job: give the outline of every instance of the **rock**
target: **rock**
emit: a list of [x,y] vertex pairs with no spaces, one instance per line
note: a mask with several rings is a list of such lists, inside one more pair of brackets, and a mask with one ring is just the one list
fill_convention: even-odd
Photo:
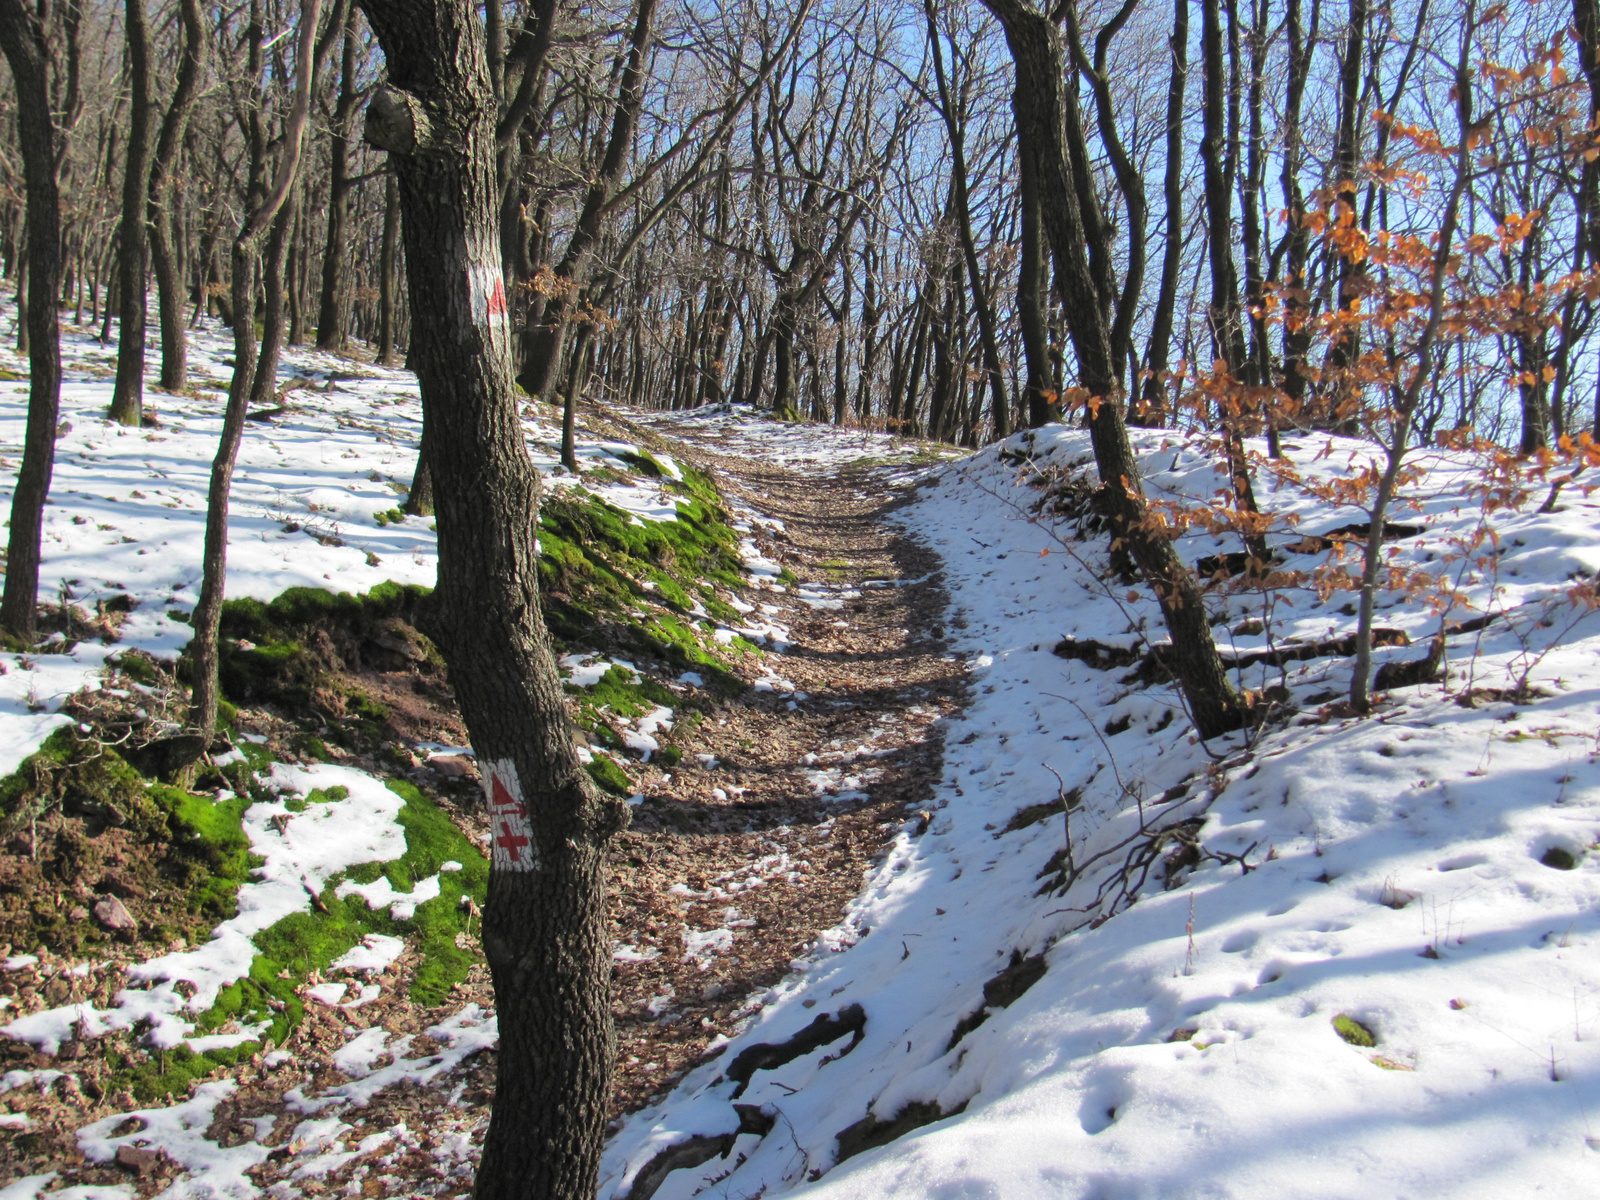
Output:
[[427,762],[427,766],[444,778],[467,778],[476,775],[476,769],[468,760],[461,756],[447,755],[432,757]]
[[68,911],[68,919],[73,922],[78,923],[82,922],[88,919],[89,915],[89,910],[81,905],[75,905]]
[[132,935],[137,929],[137,922],[118,898],[113,895],[105,895],[93,905],[93,916],[108,930],[115,933],[126,932]]
[[163,1156],[159,1149],[149,1149],[136,1147],[128,1144],[124,1144],[118,1147],[116,1154],[116,1161],[119,1165],[134,1170],[141,1179],[160,1168]]

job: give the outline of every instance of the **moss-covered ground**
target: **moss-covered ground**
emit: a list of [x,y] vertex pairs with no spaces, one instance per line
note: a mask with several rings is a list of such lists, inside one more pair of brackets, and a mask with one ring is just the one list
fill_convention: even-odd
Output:
[[[136,934],[122,936],[124,954],[146,960],[178,944],[203,945],[214,927],[236,914],[238,893],[257,864],[242,824],[250,803],[280,799],[259,781],[277,753],[326,760],[325,740],[381,761],[398,742],[377,680],[410,674],[419,693],[431,689],[451,702],[443,659],[426,635],[429,589],[390,583],[360,595],[293,587],[271,601],[228,601],[222,617],[222,726],[270,712],[278,726],[272,748],[234,738],[244,757],[218,768],[205,759],[186,789],[160,780],[143,751],[120,753],[94,714],[52,736],[14,775],[0,781],[0,832],[16,877],[0,877],[0,941],[71,955],[107,948],[118,940],[62,897],[66,888],[87,902],[108,890],[124,898],[140,924]],[[739,620],[728,594],[743,583],[736,532],[709,476],[687,468],[678,480],[647,452],[618,456],[632,479],[646,478],[677,502],[677,521],[641,521],[581,487],[546,497],[539,532],[541,601],[558,650],[617,654],[641,663],[642,673],[614,665],[592,687],[567,686],[576,719],[595,751],[587,769],[601,787],[622,797],[635,792],[620,729],[659,706],[673,707],[678,729],[692,728],[703,700],[673,692],[660,681],[683,669],[699,672],[710,696],[733,694],[744,687],[731,665],[757,649],[741,639],[719,645],[713,629]],[[468,932],[487,889],[488,863],[442,807],[410,783],[394,780],[407,851],[394,861],[364,863],[330,879],[307,907],[253,936],[258,952],[247,976],[228,986],[194,1023],[196,1036],[259,1027],[261,1035],[234,1048],[156,1050],[136,1032],[103,1043],[104,1088],[130,1090],[141,1102],[179,1094],[279,1043],[306,1017],[302,987],[371,933],[405,938],[407,996],[425,1007],[443,1004],[480,955]],[[400,893],[438,875],[441,892],[403,921],[337,889],[342,882],[370,883],[382,876]],[[168,692],[181,708],[185,663],[172,671],[132,648],[112,661],[118,683],[143,693]],[[334,789],[287,799],[290,812],[345,798]],[[656,759],[671,767],[683,754],[666,732]]]
[[[429,1008],[443,1004],[454,986],[464,980],[477,954],[466,934],[474,912],[486,899],[488,862],[436,804],[406,782],[392,781],[388,784],[404,801],[398,819],[405,831],[407,850],[397,859],[358,865],[329,879],[310,910],[290,914],[253,937],[259,951],[246,977],[222,989],[215,1004],[195,1020],[196,1035],[216,1032],[236,1021],[240,1026],[267,1024],[260,1038],[234,1047],[196,1052],[185,1045],[165,1052],[136,1046],[108,1056],[112,1087],[127,1087],[139,1100],[185,1094],[190,1084],[247,1059],[268,1045],[280,1044],[305,1015],[305,1000],[298,992],[312,974],[322,972],[370,933],[402,937],[419,960],[407,988],[410,999]],[[395,919],[387,907],[372,909],[360,894],[337,895],[341,882],[369,883],[385,876],[397,891],[411,892],[419,881],[438,875],[440,895],[418,905],[411,919]],[[220,838],[244,842],[239,820],[245,801],[215,805],[201,817]],[[343,788],[312,792],[288,806],[294,810],[344,799]],[[200,816],[209,801],[188,796],[188,805]],[[460,863],[460,870],[441,870],[446,862]]]

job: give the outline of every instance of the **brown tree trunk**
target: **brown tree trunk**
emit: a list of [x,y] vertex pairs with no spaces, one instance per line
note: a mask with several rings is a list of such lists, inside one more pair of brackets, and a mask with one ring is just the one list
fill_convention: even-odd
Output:
[[57,135],[52,114],[49,80],[50,44],[36,14],[20,0],[0,0],[0,46],[10,67],[17,93],[17,127],[23,161],[27,210],[26,229],[25,290],[29,307],[20,326],[28,332],[30,395],[23,454],[11,510],[4,589],[0,604],[0,625],[20,638],[31,639],[35,630],[43,514],[52,476],[61,378],[57,298],[60,269],[60,202],[57,177]]
[[1144,377],[1138,414],[1130,417],[1135,423],[1158,427],[1166,425],[1171,418],[1166,398],[1166,383],[1160,376],[1168,371],[1179,273],[1182,263],[1184,107],[1188,67],[1188,4],[1174,4],[1173,30],[1169,44],[1172,65],[1167,97],[1163,195],[1165,204],[1163,262],[1149,339],[1144,356]]
[[1228,680],[1212,638],[1203,596],[1194,575],[1179,559],[1170,540],[1154,528],[1119,403],[1119,372],[1112,348],[1108,300],[1101,295],[1085,246],[1085,225],[1071,176],[1066,133],[1065,58],[1061,35],[1051,18],[1019,0],[982,0],[1003,25],[1018,74],[1014,100],[1020,152],[1033,156],[1032,182],[1038,189],[1044,225],[1056,263],[1056,281],[1077,360],[1080,384],[1089,392],[1091,438],[1101,482],[1098,501],[1157,597],[1171,638],[1174,670],[1200,736],[1210,738],[1239,727],[1248,714]]
[[924,0],[924,11],[940,100],[939,109],[945,125],[952,153],[952,188],[957,229],[979,329],[985,372],[988,376],[992,402],[991,415],[994,439],[1003,439],[1011,433],[1010,409],[999,355],[995,321],[972,232],[964,135],[961,116],[957,111],[945,70],[942,39],[937,24],[934,0]]
[[345,348],[350,311],[347,281],[347,230],[350,202],[349,160],[351,124],[359,98],[355,77],[356,57],[355,7],[351,6],[345,25],[339,93],[332,122],[327,233],[324,252],[317,329],[317,348],[326,351],[339,351]]
[[250,393],[250,403],[259,406],[270,405],[275,399],[277,374],[286,328],[286,269],[289,234],[294,218],[295,201],[292,197],[283,205],[273,221],[266,245],[266,250],[259,263],[263,286],[263,332]]
[[496,215],[495,112],[481,28],[472,0],[360,0],[386,54],[390,83],[367,108],[367,139],[390,153],[400,183],[409,288],[417,318],[410,351],[428,418],[428,463],[435,473],[440,553],[435,628],[488,791],[494,843],[483,942],[495,989],[500,1035],[495,1103],[475,1186],[476,1200],[592,1200],[604,1131],[614,1044],[610,1008],[611,943],[604,910],[605,844],[626,822],[626,806],[604,799],[577,761],[570,718],[537,596],[538,476],[528,456],[511,374],[511,331],[506,316]]
[[[1201,151],[1207,224],[1207,238],[1212,290],[1209,317],[1215,350],[1233,380],[1249,380],[1249,365],[1234,257],[1234,241],[1231,202],[1237,164],[1227,149],[1230,142],[1223,114],[1229,84],[1224,75],[1220,0],[1202,0],[1203,107]],[[1241,426],[1246,414],[1219,404],[1219,414],[1235,500],[1246,521],[1258,514]],[[1263,531],[1257,528],[1244,531],[1245,546],[1256,563],[1265,564],[1270,558]]]
[[[378,358],[379,364],[390,368],[396,364],[396,323],[395,319],[399,230],[399,201],[397,185],[392,171],[385,180],[385,202],[380,255],[379,312],[379,337]],[[428,511],[432,511],[431,486]]]
[[179,392],[187,386],[187,341],[184,326],[184,282],[177,251],[182,239],[181,212],[171,202],[172,174],[204,70],[208,41],[201,0],[182,0],[180,11],[183,30],[183,49],[174,95],[159,132],[150,172],[147,214],[150,238],[150,256],[157,287],[158,316],[162,349],[161,388]]
[[146,269],[148,239],[147,196],[150,153],[150,125],[149,34],[144,0],[125,0],[125,24],[130,80],[130,105],[120,231],[122,296],[120,306],[117,366],[109,419],[122,424],[138,426],[142,420],[143,378],[146,348],[146,315],[148,291]]
[[[316,71],[314,45],[321,0],[305,0],[302,10],[297,65],[298,77],[294,100],[283,131],[283,155],[272,189],[264,194],[259,182],[264,164],[259,140],[252,151],[249,198],[252,206],[234,240],[230,256],[233,323],[234,367],[224,414],[224,423],[210,478],[200,594],[192,619],[194,634],[188,650],[192,667],[191,724],[206,739],[215,731],[220,698],[218,637],[226,580],[228,518],[232,476],[258,366],[254,318],[261,241],[291,191],[297,174]],[[260,28],[257,10],[253,5],[251,27],[253,76],[259,77]]]
[[536,314],[523,339],[524,359],[517,380],[528,394],[543,397],[549,388],[562,359],[572,302],[586,284],[590,264],[605,224],[607,204],[623,176],[643,100],[646,60],[651,42],[657,0],[638,0],[625,60],[618,82],[610,132],[602,161],[592,177],[565,252],[554,273],[560,285]]

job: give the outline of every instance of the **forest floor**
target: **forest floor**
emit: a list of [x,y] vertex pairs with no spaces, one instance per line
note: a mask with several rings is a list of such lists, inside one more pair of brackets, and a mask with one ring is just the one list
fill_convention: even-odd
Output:
[[963,665],[944,640],[945,598],[936,557],[883,518],[905,497],[904,473],[842,460],[826,472],[799,472],[768,460],[733,420],[705,429],[655,422],[689,437],[680,458],[707,467],[725,495],[750,510],[761,555],[786,571],[792,582],[755,593],[763,619],[783,632],[754,687],[710,715],[677,743],[686,754],[636,808],[632,827],[619,838],[611,904],[618,939],[631,953],[618,964],[619,1106],[627,1111],[655,1098],[752,1011],[751,1004],[836,924],[881,855],[889,835],[930,800],[942,774],[942,721],[960,706],[965,685]]
[[[749,411],[586,413],[577,476],[556,465],[557,413],[525,404],[528,447],[547,480],[539,572],[587,768],[635,814],[615,850],[612,902],[619,1056],[615,1111],[599,1180],[603,1200],[776,1196],[1104,1200],[1572,1196],[1592,1191],[1600,1104],[1600,498],[1578,486],[1508,496],[1471,453],[1419,449],[1390,530],[1375,713],[1347,708],[1354,609],[1339,570],[1359,509],[1329,501],[1372,461],[1373,446],[1323,434],[1285,435],[1279,459],[1252,448],[1278,572],[1272,587],[1226,572],[1229,539],[1196,528],[1174,544],[1207,579],[1206,608],[1237,685],[1278,699],[1263,724],[1201,744],[1159,663],[1164,630],[1154,597],[1117,577],[1086,498],[1093,479],[1087,432],[1057,424],[966,455],[876,434],[773,422]],[[194,394],[159,398],[158,427],[107,425],[111,351],[74,334],[45,546],[46,637],[0,667],[0,1200],[467,1195],[492,1097],[497,1027],[475,936],[487,873],[481,788],[442,664],[420,630],[437,555],[431,521],[399,513],[421,426],[415,381],[404,373],[296,350],[283,366],[281,403],[252,422],[234,486],[225,681],[238,712],[191,793],[158,783],[149,734],[174,727],[184,692],[168,668],[187,643],[227,345],[210,329],[196,343]],[[1152,498],[1191,507],[1228,487],[1205,434],[1136,429],[1131,435]],[[26,387],[0,378],[0,470],[15,469]],[[1421,647],[1438,635],[1448,655],[1433,675]]]
[[[614,663],[683,696],[672,719],[631,723],[671,739],[672,760],[629,761],[634,821],[615,845],[609,909],[616,943],[617,1117],[663,1097],[685,1072],[738,1032],[799,957],[843,949],[837,927],[891,838],[927,803],[942,773],[942,725],[964,700],[964,661],[946,645],[938,560],[888,517],[940,452],[884,436],[790,438],[768,446],[734,419],[677,421],[592,414],[590,436],[649,443],[650,454],[707,472],[737,519],[748,586],[726,597],[745,619],[721,663],[740,683],[733,688],[578,647],[562,662],[586,683]],[[14,943],[41,907],[23,897],[54,890],[55,928],[82,926],[97,898],[116,894],[141,925],[106,944],[0,945],[4,1007],[21,1016],[0,1052],[0,1198],[290,1194],[454,1195],[466,1192],[494,1085],[492,996],[468,921],[455,941],[474,958],[443,998],[416,986],[430,952],[412,938],[375,935],[298,986],[304,1014],[281,1040],[207,1075],[148,1107],[116,1082],[142,1027],[117,1028],[147,964],[206,951],[205,913],[153,927],[170,861],[141,847],[136,832],[65,805],[0,853],[0,891]],[[413,764],[406,776],[477,846],[488,842],[471,756],[446,683],[419,679],[410,661],[383,662],[370,645],[337,679],[386,708],[383,745],[307,744],[279,705],[241,703],[236,737],[298,788],[336,789]],[[372,501],[335,501],[326,485],[306,491],[281,478],[269,517],[298,538],[298,575],[351,589],[396,563],[339,522],[376,503],[403,464],[404,432],[373,418],[402,397],[358,394],[396,382],[369,368],[301,354],[284,366],[286,378],[335,378],[373,408],[335,415],[340,432],[376,447],[339,449],[343,470],[380,486]],[[187,631],[172,613],[144,603],[97,650],[88,638],[43,663],[61,675],[43,703],[34,689],[17,707],[46,731],[52,708],[92,719],[91,676],[116,669],[132,646],[170,655]],[[104,504],[152,498],[184,514],[200,500],[171,486],[204,466],[200,409],[158,396],[166,425],[156,439],[191,444],[195,461],[163,469],[166,491],[103,497]],[[243,588],[267,598],[286,583],[253,548],[234,555]],[[264,434],[279,470],[317,442],[284,424]],[[139,592],[140,559],[117,568],[103,558],[94,565],[107,590]],[[101,462],[93,439],[77,457],[65,446],[63,492]],[[97,382],[95,343],[68,357],[81,386]],[[62,512],[66,544],[83,528],[123,531]],[[241,1015],[211,1040],[243,1042],[253,1029]],[[183,580],[162,582],[163,603],[180,605],[193,590]],[[412,575],[430,558],[426,543],[401,545]],[[647,507],[621,483],[607,500]],[[202,344],[197,374],[222,373]],[[618,459],[601,457],[597,479],[612,482]],[[96,586],[76,577],[70,590],[85,604]],[[18,758],[39,739],[13,731]],[[388,634],[416,638],[410,624],[390,622]],[[276,831],[293,833],[293,804]]]

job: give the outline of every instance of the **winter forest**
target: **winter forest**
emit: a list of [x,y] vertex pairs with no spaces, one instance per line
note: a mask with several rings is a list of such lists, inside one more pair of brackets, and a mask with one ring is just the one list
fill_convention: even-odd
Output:
[[727,0],[0,0],[0,509],[0,1200],[897,1198],[901,1200],[1368,1200],[1589,1195],[1600,1164],[1600,269],[1600,0]]

